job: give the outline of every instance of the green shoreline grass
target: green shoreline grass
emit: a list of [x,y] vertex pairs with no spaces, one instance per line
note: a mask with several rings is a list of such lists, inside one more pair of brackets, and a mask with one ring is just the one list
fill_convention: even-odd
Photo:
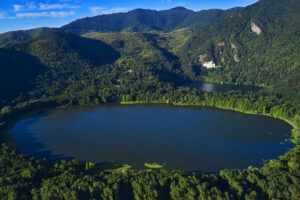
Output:
[[164,165],[161,165],[157,163],[144,163],[144,166],[151,169],[160,169],[164,167]]
[[[287,123],[292,126],[291,133],[289,140],[294,144],[294,147],[285,153],[285,154],[297,147],[296,146],[300,144],[300,130],[299,132],[300,127],[297,124],[295,120],[283,118],[281,117],[277,117],[270,114],[263,113],[259,113],[237,109],[223,107],[221,106],[211,106],[203,105],[195,103],[196,104],[180,103],[175,103],[156,101],[150,101],[152,102],[144,101],[125,101],[127,102],[122,102],[114,103],[112,104],[119,105],[127,105],[150,104],[158,104],[165,105],[167,104],[171,106],[194,106],[201,107],[214,108],[231,111],[239,112],[245,114],[253,115],[257,115],[271,117],[285,121]],[[14,119],[10,121],[8,121],[7,125],[3,128],[0,127],[0,133],[6,133],[6,131],[10,128],[18,121],[25,118],[41,112],[47,111],[49,109],[56,108],[63,109],[61,108],[66,108],[71,105],[65,104],[61,105],[49,106],[47,106],[44,108],[34,109],[29,112],[23,113]],[[162,168],[163,166],[156,163],[145,163],[144,165],[149,168],[156,169]],[[126,164],[124,164],[120,169],[115,171],[122,171],[131,170],[131,166]],[[280,159],[281,154],[276,159]],[[101,104],[98,106],[104,105],[108,105],[106,104]]]
[[282,120],[289,124],[294,128],[296,128],[296,124],[295,123],[292,119],[288,119],[280,117],[277,117],[270,114],[259,113],[255,112],[241,110],[239,109],[235,109],[219,106],[205,106],[201,104],[196,104],[178,103],[163,102],[155,101],[150,102],[144,101],[127,101],[125,102],[120,102],[121,105],[126,105],[145,104],[167,104],[175,106],[195,106],[212,108],[216,108],[224,110],[239,112],[244,114],[255,115],[271,117],[273,118]]
[[247,111],[235,108],[231,108],[220,106],[209,106],[200,104],[176,103],[163,102],[155,101],[150,102],[142,101],[131,101],[127,102],[120,102],[120,104],[125,105],[145,104],[168,104],[174,106],[195,106],[211,108],[216,108],[218,109],[237,112],[250,115],[256,115],[270,117],[282,120],[291,126],[292,128],[291,130],[290,141],[296,145],[296,143],[300,143],[299,139],[300,141],[300,126],[298,123],[297,125],[296,119],[297,115],[294,119],[289,119],[272,115],[272,114],[265,113],[261,113],[249,111]]

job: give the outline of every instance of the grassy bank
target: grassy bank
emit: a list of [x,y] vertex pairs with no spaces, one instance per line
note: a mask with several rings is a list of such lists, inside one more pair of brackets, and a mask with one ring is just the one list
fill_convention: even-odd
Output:
[[[293,119],[286,118],[278,116],[275,116],[269,113],[262,113],[250,111],[242,110],[237,108],[233,108],[221,106],[213,106],[205,105],[201,103],[192,103],[194,104],[188,103],[182,103],[166,101],[142,101],[128,101],[124,102],[120,102],[121,105],[126,105],[145,104],[166,104],[174,106],[194,106],[205,107],[216,108],[224,110],[239,112],[244,114],[255,115],[265,116],[274,118],[279,119],[284,121],[293,127],[293,130],[291,131],[298,130],[299,130],[300,125],[300,117],[297,116]],[[299,133],[298,138],[300,135]]]
[[[225,200],[238,199],[256,200],[265,199],[289,199],[294,200],[299,199],[299,187],[300,161],[299,128],[297,120],[283,119],[294,127],[293,132],[295,147],[276,159],[266,162],[264,166],[260,168],[249,167],[242,170],[228,170],[224,169],[217,173],[211,174],[189,173],[181,171],[159,169],[163,166],[156,163],[146,163],[147,170],[134,170],[128,165],[119,166],[116,169],[106,170],[95,164],[90,162],[68,161],[63,160],[55,163],[49,163],[46,161],[25,155],[6,145],[0,146],[0,199],[66,199],[70,200],[81,199],[147,199],[152,200],[161,199],[192,199],[227,199]],[[53,108],[47,104],[37,104],[25,107],[12,111],[6,121],[13,124],[18,119],[34,114],[34,112],[47,110]],[[166,104],[176,106],[207,106],[200,103],[178,103],[167,101],[140,101],[120,102],[116,104]],[[223,106],[208,106],[210,107],[237,111],[249,114],[258,114],[268,116],[273,116],[270,114],[265,114],[238,109],[234,109]],[[69,103],[61,101],[53,104],[54,107],[63,106]]]

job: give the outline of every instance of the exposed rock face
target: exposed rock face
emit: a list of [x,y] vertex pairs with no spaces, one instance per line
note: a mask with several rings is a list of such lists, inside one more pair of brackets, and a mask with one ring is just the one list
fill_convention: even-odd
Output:
[[231,49],[237,50],[238,49],[236,44],[232,43],[231,44]]
[[260,35],[262,33],[262,29],[257,25],[255,23],[251,22],[251,28],[252,32],[257,33],[255,34]]
[[223,63],[225,62],[225,58],[223,56],[221,59],[222,64]]
[[217,68],[218,67],[213,61],[210,61],[202,63],[203,67],[208,68]]
[[219,47],[225,46],[225,43],[223,42],[218,42],[217,45]]
[[240,62],[240,59],[238,55],[236,53],[234,56],[234,61],[236,62]]
[[231,49],[234,50],[234,54],[233,58],[235,62],[240,62],[240,59],[238,55],[238,47],[235,43],[231,43]]
[[208,56],[207,52],[206,54],[199,55],[199,62],[205,62]]

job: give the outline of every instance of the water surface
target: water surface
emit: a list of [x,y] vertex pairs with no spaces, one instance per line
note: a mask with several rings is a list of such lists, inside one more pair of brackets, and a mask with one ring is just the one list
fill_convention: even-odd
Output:
[[182,86],[194,88],[202,91],[209,92],[223,92],[234,91],[251,92],[249,91],[255,92],[259,91],[261,89],[260,87],[252,86],[245,86],[237,85],[231,84],[233,85],[227,84],[223,84],[204,82],[193,82]]
[[166,164],[166,169],[179,169],[193,171],[213,172],[225,168],[245,168],[250,165],[258,167],[263,165],[263,159],[271,159],[283,154],[290,148],[291,144],[283,142],[288,135],[291,127],[283,121],[267,117],[243,114],[235,112],[199,107],[179,107],[163,105],[108,105],[99,107],[75,107],[54,109],[20,121],[9,131],[15,139],[16,143],[21,149],[25,153],[52,160],[64,158],[72,158],[100,163],[105,162],[116,162],[122,164],[127,163],[138,169],[143,168],[144,162],[157,162],[161,164]]

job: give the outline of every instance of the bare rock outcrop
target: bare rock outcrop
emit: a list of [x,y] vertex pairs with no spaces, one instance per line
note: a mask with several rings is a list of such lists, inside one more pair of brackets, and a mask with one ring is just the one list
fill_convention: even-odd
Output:
[[199,55],[199,62],[203,62],[207,61],[208,55],[206,52],[205,54],[203,54]]
[[224,63],[225,63],[225,57],[223,55],[221,58],[221,62]]
[[225,42],[218,42],[216,45],[219,47],[225,46]]
[[252,22],[251,23],[251,31],[257,34],[258,35],[260,35],[262,33],[262,29],[256,24]]
[[240,58],[236,53],[234,56],[234,61],[236,62],[240,62]]
[[127,69],[127,72],[132,73],[135,71],[133,69],[129,69],[128,71]]
[[232,43],[231,44],[231,49],[237,50],[238,48],[236,44]]
[[204,62],[202,63],[203,67],[208,68],[217,68],[218,66],[212,61],[207,61],[209,62]]

